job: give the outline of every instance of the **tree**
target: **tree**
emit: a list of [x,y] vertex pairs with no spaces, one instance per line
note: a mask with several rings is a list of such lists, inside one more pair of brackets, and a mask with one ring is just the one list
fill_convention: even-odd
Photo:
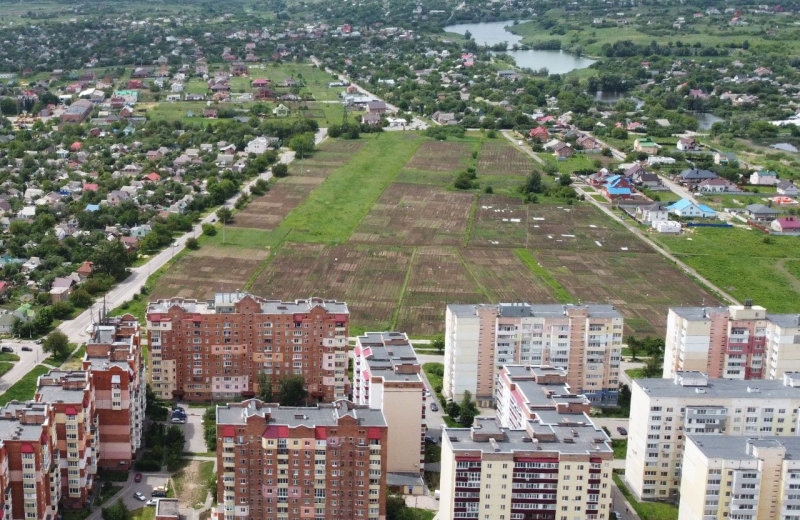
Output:
[[463,427],[471,427],[474,421],[474,418],[480,414],[480,413],[475,403],[472,399],[472,395],[469,391],[465,391],[460,406],[460,413],[458,421]]
[[278,402],[283,406],[300,406],[304,404],[308,394],[305,388],[305,381],[302,375],[292,375],[284,377],[280,380],[278,392]]
[[289,142],[289,148],[296,152],[296,157],[301,158],[305,157],[313,153],[315,145],[314,135],[310,133],[302,133],[304,134],[294,135]]
[[533,170],[527,179],[523,187],[523,192],[527,194],[534,193],[538,194],[543,192],[543,186],[541,173],[537,170]]
[[280,178],[288,176],[288,166],[283,163],[277,163],[272,168],[272,172],[275,177]]
[[273,397],[272,380],[270,376],[263,372],[259,372],[258,377],[258,398],[264,402],[268,403],[273,402]]
[[217,216],[222,223],[225,224],[229,223],[232,219],[232,211],[225,207],[223,207],[217,210]]
[[632,356],[632,360],[635,361],[637,360],[636,355],[639,350],[641,346],[640,342],[637,338],[633,336],[629,336],[627,339],[628,348],[631,350]]
[[89,293],[83,288],[78,288],[71,293],[69,297],[69,302],[75,307],[81,308],[85,308],[89,306],[93,301],[93,299]]
[[107,274],[118,280],[124,279],[128,273],[126,268],[128,260],[124,245],[119,240],[108,241],[104,241],[96,247],[92,256],[92,260],[94,263],[94,272]]
[[655,357],[650,357],[646,363],[643,369],[643,376],[647,378],[657,377],[661,377],[663,370],[663,362],[661,358]]
[[191,250],[196,250],[200,248],[200,246],[199,241],[195,238],[188,238],[186,242],[186,247]]
[[431,342],[431,346],[437,350],[440,354],[444,351],[445,345],[445,340],[443,334],[437,334]]
[[450,401],[445,407],[445,412],[455,421],[457,421],[460,415],[460,408],[459,404],[454,401]]
[[203,224],[202,225],[202,231],[204,235],[209,236],[214,236],[217,234],[217,230],[215,226],[213,224],[205,223]]
[[559,185],[563,187],[567,187],[568,186],[572,183],[572,179],[569,173],[562,173],[559,177]]
[[121,499],[117,499],[119,500],[112,506],[105,508],[103,508],[101,513],[103,520],[127,520],[129,515],[129,511],[127,507]]
[[51,354],[56,358],[64,358],[70,352],[69,338],[62,332],[57,330],[50,333],[46,338],[42,344],[42,350],[47,353]]

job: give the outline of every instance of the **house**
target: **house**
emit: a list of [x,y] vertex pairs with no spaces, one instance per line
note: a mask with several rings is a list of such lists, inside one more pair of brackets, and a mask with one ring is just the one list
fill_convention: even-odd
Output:
[[381,126],[382,122],[380,114],[374,113],[367,113],[362,116],[362,123],[366,125],[374,127]]
[[646,153],[652,155],[657,155],[659,150],[660,146],[653,141],[649,138],[642,138],[634,140],[633,150],[637,152]]
[[661,179],[657,174],[651,173],[642,173],[632,179],[636,185],[648,188],[658,188],[662,187],[662,183]]
[[139,242],[138,238],[129,236],[123,236],[118,239],[125,247],[126,252],[131,252],[137,250]]
[[669,212],[666,207],[658,203],[654,203],[652,204],[637,206],[636,211],[636,216],[642,223],[648,223],[654,226],[656,222],[667,221]]
[[156,183],[160,181],[161,180],[161,176],[155,172],[151,172],[151,173],[145,176],[144,177],[144,181],[145,180]]
[[715,165],[726,165],[735,160],[736,158],[734,154],[727,153],[715,152],[713,156]]
[[252,153],[258,155],[262,154],[268,150],[269,143],[266,137],[260,136],[262,137],[257,137],[248,142],[244,150],[245,153],[248,154]]
[[152,230],[151,226],[147,224],[144,224],[140,226],[135,226],[131,228],[130,232],[130,236],[137,238],[142,238],[151,232]]
[[128,192],[120,190],[113,190],[107,194],[107,202],[111,205],[117,205],[127,200],[129,200],[130,196]]
[[93,271],[93,262],[88,261],[84,261],[82,265],[76,270],[76,272],[82,281],[88,279],[91,275]]
[[558,160],[564,160],[573,156],[574,152],[573,148],[567,144],[563,143],[559,143],[553,147],[553,152]]
[[499,70],[497,73],[497,77],[500,79],[504,79],[513,81],[519,78],[518,74],[513,70],[508,69],[506,70]]
[[282,103],[275,107],[272,112],[277,117],[288,117],[289,113],[289,109],[283,104]]
[[701,204],[696,204],[688,199],[682,199],[667,207],[668,212],[682,218],[716,218],[716,212],[708,206]]
[[676,146],[678,150],[683,152],[692,151],[700,151],[700,146],[695,139],[690,137],[691,138],[683,138],[679,139]]
[[781,195],[795,197],[798,195],[798,189],[796,185],[790,180],[780,180],[777,185],[777,193]]
[[629,178],[635,181],[638,177],[649,172],[639,163],[636,163],[624,171],[625,177]]
[[751,185],[765,185],[772,186],[777,184],[778,180],[777,173],[773,171],[765,170],[760,170],[752,173],[749,180]]
[[535,139],[543,143],[548,141],[550,135],[548,131],[545,127],[539,126],[541,127],[534,128],[530,130],[529,135],[530,138]]
[[448,125],[457,123],[456,118],[454,113],[450,113],[440,112],[436,111],[432,116],[433,120],[442,125]]
[[611,201],[618,200],[626,200],[632,198],[632,186],[626,177],[622,175],[613,175],[615,176],[608,177],[605,184],[602,189],[602,194]]
[[697,189],[699,192],[708,193],[736,192],[740,191],[736,185],[726,179],[719,178],[707,179],[701,182],[697,185]]
[[259,78],[251,81],[251,87],[257,88],[266,87],[270,85],[271,81],[268,79]]
[[78,282],[74,279],[78,276],[74,275],[76,277],[61,277],[55,278],[52,284],[50,292],[50,299],[52,303],[61,302],[68,300],[72,287]]
[[215,109],[204,109],[203,112],[203,117],[208,118],[217,118],[218,116],[218,111]]
[[777,218],[781,211],[762,204],[751,204],[745,207],[745,212],[752,220],[761,221],[771,221]]
[[22,264],[22,271],[25,273],[32,271],[39,267],[42,263],[41,259],[35,256],[30,258]]
[[696,185],[706,180],[718,178],[718,176],[712,172],[707,170],[688,169],[681,172],[679,175],[680,182],[685,185]]
[[589,152],[594,151],[600,151],[603,147],[597,140],[590,136],[584,134],[577,138],[576,143],[579,146],[584,150]]
[[785,233],[800,233],[800,221],[798,217],[791,216],[787,217],[779,217],[772,221],[769,228],[776,232]]
[[387,108],[386,104],[382,101],[372,101],[367,103],[367,113],[381,114],[385,114],[387,112]]
[[604,185],[607,181],[611,174],[606,168],[602,168],[597,172],[587,177],[587,181],[590,185],[595,187]]

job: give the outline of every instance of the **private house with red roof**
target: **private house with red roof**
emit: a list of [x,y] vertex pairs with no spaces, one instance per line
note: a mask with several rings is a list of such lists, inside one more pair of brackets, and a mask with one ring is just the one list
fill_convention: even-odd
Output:
[[535,139],[541,142],[547,142],[550,135],[548,131],[545,127],[540,126],[530,130],[529,135],[530,138]]
[[96,183],[84,183],[83,186],[83,191],[90,191],[94,192],[98,191],[99,187],[100,186]]
[[161,180],[161,176],[155,172],[151,172],[151,173],[145,176],[144,179],[153,182],[158,182]]
[[76,141],[70,146],[70,150],[74,152],[77,152],[81,150],[82,148],[82,143],[78,141]]
[[271,83],[270,79],[259,78],[251,81],[251,86],[256,88],[269,86]]
[[784,233],[800,233],[800,220],[794,216],[789,216],[785,217],[781,217],[777,218],[771,222],[770,227],[773,231]]

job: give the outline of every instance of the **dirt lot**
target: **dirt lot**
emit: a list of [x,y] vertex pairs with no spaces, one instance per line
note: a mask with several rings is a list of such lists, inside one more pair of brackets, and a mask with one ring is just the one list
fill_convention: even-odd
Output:
[[459,170],[466,167],[469,163],[471,150],[470,146],[465,143],[442,141],[425,141],[418,149],[412,158],[404,167],[416,170],[439,171],[452,171]]
[[323,181],[324,177],[299,177],[299,179],[319,181],[310,184],[297,182],[290,176],[283,181],[274,185],[266,194],[251,201],[243,211],[236,213],[233,221],[229,226],[234,227],[253,228],[268,231],[275,229],[292,210],[303,202],[314,187]]
[[482,175],[515,175],[526,176],[530,174],[533,167],[533,163],[532,159],[521,152],[505,139],[484,141],[478,160],[477,172],[479,177]]
[[243,288],[250,277],[267,257],[268,251],[263,250],[206,245],[181,259],[159,280],[152,293],[151,299],[178,297],[204,299],[212,298],[215,292],[225,290],[229,291]]
[[403,245],[462,245],[465,239],[465,233],[473,198],[473,194],[440,190],[417,185],[405,184],[392,184],[383,193],[351,237],[351,242]]
[[212,461],[203,462],[199,461],[190,461],[185,467],[177,472],[172,478],[172,486],[178,499],[183,507],[189,507],[197,509],[202,507],[207,499],[208,493],[205,481],[203,479],[203,469],[208,470],[202,465],[214,465]]

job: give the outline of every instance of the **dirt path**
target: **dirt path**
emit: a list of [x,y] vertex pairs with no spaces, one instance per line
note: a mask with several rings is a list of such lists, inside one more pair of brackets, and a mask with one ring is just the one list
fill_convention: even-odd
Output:
[[785,258],[779,260],[775,265],[776,270],[780,273],[786,276],[790,282],[793,290],[800,293],[800,281],[786,268],[785,263],[788,260],[796,260],[794,259]]

